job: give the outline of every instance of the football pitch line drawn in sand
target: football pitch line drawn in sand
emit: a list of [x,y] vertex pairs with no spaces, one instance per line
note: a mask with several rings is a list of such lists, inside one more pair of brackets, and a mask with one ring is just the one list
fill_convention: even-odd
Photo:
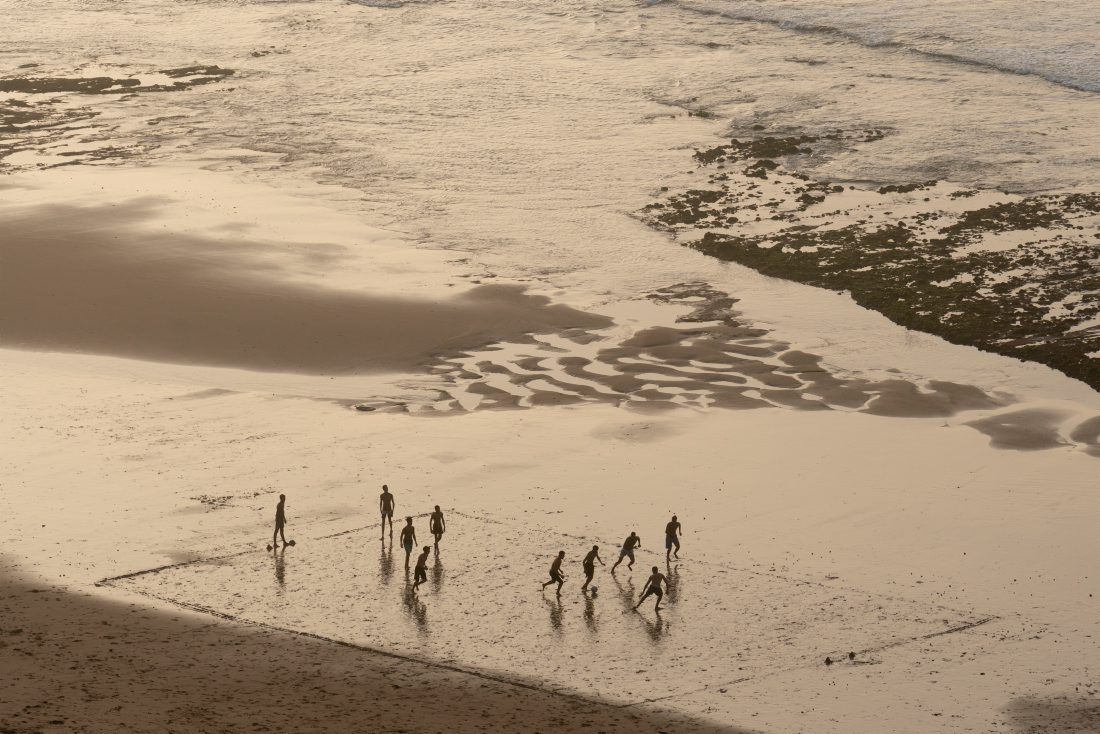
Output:
[[[227,619],[327,640],[343,645],[574,697],[596,690],[614,704],[627,706],[704,693],[726,692],[726,687],[783,672],[823,665],[826,655],[847,665],[874,664],[885,650],[985,625],[998,617],[917,600],[878,594],[768,572],[728,566],[685,558],[667,565],[660,550],[644,546],[632,571],[623,564],[614,576],[607,570],[618,554],[619,542],[599,542],[607,568],[597,568],[596,595],[582,595],[580,560],[594,541],[448,511],[448,532],[429,560],[428,582],[414,595],[400,546],[395,548],[388,533],[380,542],[377,525],[302,541],[297,547],[270,553],[260,548],[103,579],[99,585],[128,591]],[[653,564],[670,578],[660,616],[648,600],[637,614],[631,611]],[[557,550],[566,550],[566,583],[561,595],[538,589]],[[419,516],[417,527],[429,540],[418,545],[431,545],[426,518]],[[651,546],[661,539],[642,537]]]

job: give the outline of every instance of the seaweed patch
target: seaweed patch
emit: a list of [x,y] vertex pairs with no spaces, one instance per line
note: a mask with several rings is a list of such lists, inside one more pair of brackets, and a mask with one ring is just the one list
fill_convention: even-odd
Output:
[[881,140],[884,130],[834,131],[821,135],[763,135],[695,152],[694,159],[707,169],[707,185],[665,194],[640,212],[644,222],[671,233],[679,243],[720,259],[748,266],[768,275],[849,293],[856,302],[904,326],[1008,356],[1043,363],[1100,389],[1100,212],[1100,193],[1074,193],[1027,196],[960,188],[944,182],[925,181],[866,188],[812,179],[798,171],[799,158]]
[[[188,91],[194,88],[219,82],[233,75],[235,71],[215,65],[192,65],[162,69],[148,69],[121,76],[103,74],[52,76],[24,74],[0,78],[0,173],[27,168],[45,168],[124,159],[154,149],[156,145],[151,134],[141,136],[136,140],[119,140],[120,125],[109,120],[112,107],[144,94]],[[38,65],[27,65],[26,71],[38,70]]]

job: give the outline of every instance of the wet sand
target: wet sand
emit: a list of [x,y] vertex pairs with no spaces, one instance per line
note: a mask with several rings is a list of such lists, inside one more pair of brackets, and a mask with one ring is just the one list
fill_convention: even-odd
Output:
[[260,627],[245,626],[187,613],[176,615],[22,579],[8,568],[0,586],[0,655],[6,688],[0,696],[0,729],[15,732],[125,732],[323,731],[498,732],[534,731],[743,732],[747,730],[704,723],[687,717],[636,708],[624,708],[446,670],[398,657],[370,654],[340,644]]
[[611,320],[550,303],[548,298],[525,295],[520,287],[482,286],[456,296],[421,300],[313,287],[291,281],[272,260],[272,245],[227,238],[219,240],[136,228],[156,215],[156,201],[140,201],[121,206],[83,207],[50,204],[7,216],[0,224],[6,234],[0,244],[0,344],[20,348],[105,354],[147,360],[317,374],[410,370],[437,353],[567,327],[597,328],[610,325]]
[[[998,620],[985,612],[850,588],[839,582],[818,582],[734,564],[661,557],[660,538],[646,535],[653,550],[642,553],[632,569],[625,562],[611,573],[622,538],[580,538],[531,521],[519,524],[445,509],[448,529],[439,547],[433,547],[425,516],[414,518],[421,539],[411,559],[415,564],[421,545],[432,547],[427,566],[427,582],[414,592],[411,573],[404,570],[404,553],[391,534],[379,542],[376,524],[327,536],[295,535],[296,546],[266,552],[261,548],[128,574],[101,582],[106,587],[217,616],[336,640],[369,652],[378,650],[451,669],[573,696],[593,693],[619,706],[639,706],[651,701],[672,701],[703,693],[721,698],[723,690],[735,707],[740,687],[791,670],[819,670],[827,655],[837,660],[855,651],[861,666],[889,649],[918,645],[928,638],[969,631]],[[582,593],[580,559],[598,541],[605,561],[592,582],[598,594]],[[653,564],[668,578],[660,614],[654,610],[654,596],[634,612]],[[540,592],[550,561],[564,549],[566,582],[558,595],[553,584]],[[958,646],[970,655],[977,650],[972,637]]]

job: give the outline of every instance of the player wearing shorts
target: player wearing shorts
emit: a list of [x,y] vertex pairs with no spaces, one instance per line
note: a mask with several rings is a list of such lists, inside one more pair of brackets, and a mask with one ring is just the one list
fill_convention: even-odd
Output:
[[565,556],[565,551],[560,551],[552,564],[550,570],[550,580],[544,583],[541,587],[544,589],[551,584],[557,583],[557,592],[560,596],[561,589],[564,582],[564,576],[560,569]]
[[273,535],[273,540],[272,547],[278,547],[277,539],[281,536],[285,547],[287,543],[284,530],[286,522],[285,509],[285,494],[280,494],[280,498],[276,508],[275,523],[275,529]]
[[430,517],[430,530],[435,539],[435,544],[437,547],[446,529],[446,525],[443,513],[437,504],[434,511]]
[[[680,542],[678,538],[681,532],[681,525],[678,521],[676,516],[674,515],[666,526],[665,532],[666,538],[666,561],[670,559],[670,554],[674,554],[678,559],[678,551],[680,548]],[[672,551],[673,547],[675,547],[675,551]]]
[[619,558],[612,567],[612,573],[625,557],[629,559],[628,568],[632,568],[634,561],[634,548],[640,548],[640,539],[633,530],[623,543]]
[[650,594],[656,596],[655,612],[660,610],[660,603],[663,597],[663,592],[661,588],[661,583],[667,583],[666,577],[658,571],[658,567],[654,566],[644,591],[638,602],[634,607],[635,611]]
[[595,571],[594,566],[594,561],[599,561],[601,566],[605,565],[598,553],[599,547],[595,544],[585,557],[582,564],[586,579],[582,587],[582,592],[585,591],[593,579]]
[[413,526],[413,518],[410,516],[406,518],[406,525],[402,530],[400,536],[400,542],[405,551],[405,570],[408,571],[409,567],[411,553],[416,543],[416,537],[415,530]]
[[383,491],[380,496],[379,505],[382,521],[382,534],[384,540],[386,522],[388,518],[391,538],[393,533],[392,520],[395,509],[395,500],[393,495],[388,491],[388,485],[383,485]]
[[427,581],[426,568],[427,560],[431,552],[431,546],[424,546],[422,552],[419,556],[414,571],[414,579],[413,592],[416,592],[420,584]]

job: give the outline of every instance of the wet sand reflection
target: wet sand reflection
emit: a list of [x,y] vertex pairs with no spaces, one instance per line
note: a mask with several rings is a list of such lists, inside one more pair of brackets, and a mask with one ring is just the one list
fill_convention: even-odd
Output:
[[383,538],[382,545],[382,549],[380,557],[380,576],[381,582],[385,585],[390,585],[392,581],[394,571],[392,551],[392,537],[388,548]]
[[436,545],[434,551],[434,560],[431,577],[431,583],[433,592],[437,593],[441,592],[444,575],[444,569],[441,560],[438,545]]
[[273,551],[275,578],[277,586],[276,594],[280,596],[285,592],[285,587],[286,583],[285,579],[286,575],[285,556],[285,545]]

